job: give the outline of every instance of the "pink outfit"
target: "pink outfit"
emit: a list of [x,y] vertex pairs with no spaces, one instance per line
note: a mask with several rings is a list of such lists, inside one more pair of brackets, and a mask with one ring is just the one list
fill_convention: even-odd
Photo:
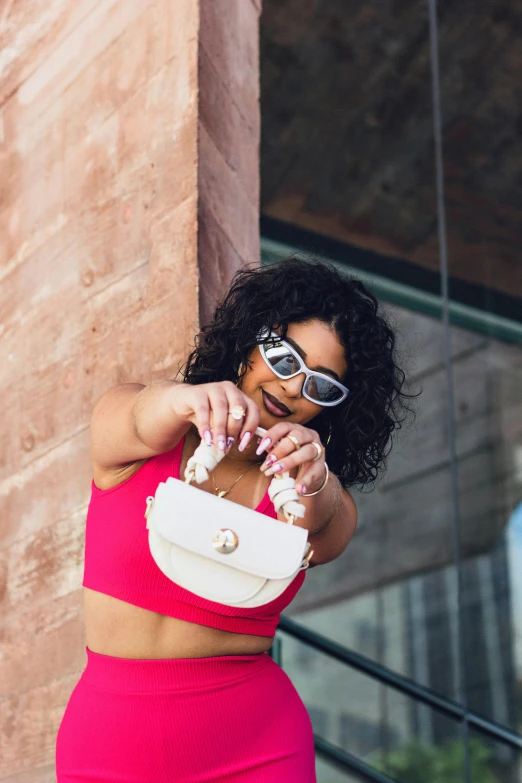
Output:
[[220,781],[230,783],[315,783],[313,732],[306,708],[287,675],[266,653],[184,659],[140,660],[116,658],[93,653],[87,648],[88,664],[70,699],[57,736],[57,783],[207,783]]
[[[149,659],[127,659],[103,655],[86,648],[87,664],[70,697],[56,739],[56,783],[206,783],[212,781],[250,783],[316,783],[312,726],[305,706],[287,674],[266,653],[199,658]],[[304,581],[305,571],[300,572],[281,597],[262,607],[241,609],[205,600],[171,582],[156,565],[150,553],[145,518],[145,497],[153,495],[159,482],[179,473],[183,440],[173,450],[149,459],[133,476],[116,487],[102,492],[92,483],[92,494],[87,517],[84,586],[158,613],[233,632],[273,637],[282,610],[290,603]],[[266,493],[256,510],[276,518],[275,510]]]

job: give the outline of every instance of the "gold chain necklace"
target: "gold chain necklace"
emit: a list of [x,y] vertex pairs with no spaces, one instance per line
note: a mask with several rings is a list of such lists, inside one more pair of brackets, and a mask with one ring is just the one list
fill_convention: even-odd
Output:
[[219,497],[225,497],[239,481],[243,476],[256,466],[261,464],[265,460],[260,460],[262,461],[257,462],[252,465],[237,478],[234,482],[229,489],[224,490],[217,487],[215,478],[214,473],[211,473],[215,489],[214,494]]

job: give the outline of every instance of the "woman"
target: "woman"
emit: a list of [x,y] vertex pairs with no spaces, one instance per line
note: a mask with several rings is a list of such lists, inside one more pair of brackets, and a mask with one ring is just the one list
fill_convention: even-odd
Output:
[[[224,606],[192,594],[165,577],[149,554],[143,500],[171,475],[180,477],[201,439],[217,444],[224,456],[201,488],[276,518],[267,490],[273,474],[289,469],[306,510],[305,518],[295,522],[308,528],[312,551],[309,568],[331,561],[344,551],[356,528],[356,507],[347,487],[373,482],[383,462],[403,396],[404,374],[394,362],[394,334],[378,311],[377,300],[360,282],[343,277],[331,267],[292,258],[278,265],[239,272],[210,324],[204,327],[182,373],[182,383],[170,380],[118,386],[102,396],[92,413],[91,442],[94,470],[87,524],[84,574],[87,666],[70,698],[57,736],[57,783],[147,783],[198,783],[221,780],[236,783],[315,782],[313,736],[307,710],[288,677],[268,654],[281,611],[290,603],[305,579],[304,568],[276,601],[253,609]],[[258,425],[268,430],[260,442],[253,435]]]

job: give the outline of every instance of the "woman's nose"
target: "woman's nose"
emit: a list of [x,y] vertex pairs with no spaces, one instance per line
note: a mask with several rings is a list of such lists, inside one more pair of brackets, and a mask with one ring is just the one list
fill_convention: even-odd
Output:
[[291,398],[300,397],[302,393],[302,389],[305,377],[305,373],[300,373],[300,374],[290,379],[284,380],[281,381],[281,386],[285,392],[286,395]]

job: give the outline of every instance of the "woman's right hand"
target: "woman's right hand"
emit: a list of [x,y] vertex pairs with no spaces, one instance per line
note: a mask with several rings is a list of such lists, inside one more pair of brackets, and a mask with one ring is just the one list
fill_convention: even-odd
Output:
[[[223,381],[196,385],[181,383],[172,388],[172,407],[177,416],[192,423],[197,427],[200,437],[209,444],[213,442],[223,451],[227,450],[235,440],[239,442],[238,448],[241,452],[248,444],[259,423],[259,407],[230,381]],[[241,406],[247,413],[240,421],[233,418],[229,411],[235,406]]]

